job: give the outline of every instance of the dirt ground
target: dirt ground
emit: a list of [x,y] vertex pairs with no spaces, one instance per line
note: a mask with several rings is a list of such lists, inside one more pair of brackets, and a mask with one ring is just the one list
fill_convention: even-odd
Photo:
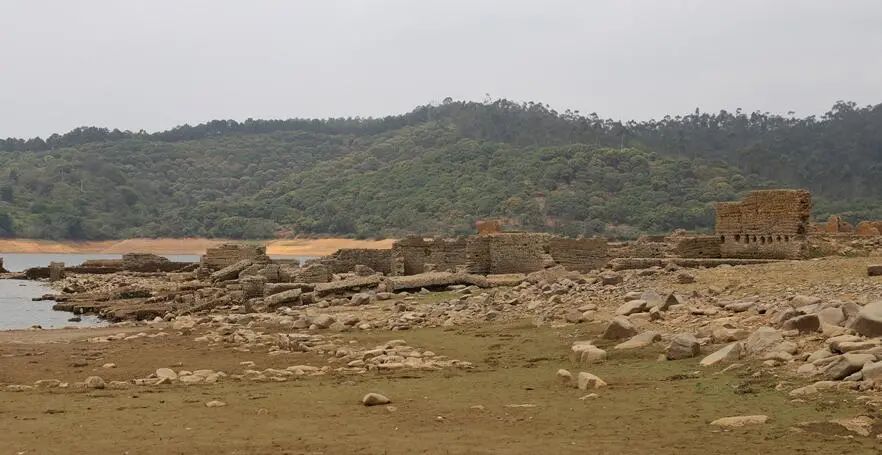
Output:
[[[721,374],[718,369],[700,369],[697,359],[658,362],[661,346],[623,353],[609,349],[611,360],[588,368],[571,364],[568,353],[573,340],[596,339],[602,325],[590,324],[538,328],[526,323],[390,332],[343,333],[343,337],[367,346],[402,337],[411,345],[476,364],[473,370],[413,371],[392,374],[330,375],[277,383],[223,381],[212,385],[131,386],[124,390],[68,390],[0,392],[0,453],[25,454],[166,454],[222,453],[237,454],[387,454],[410,453],[473,454],[597,453],[710,454],[751,453],[878,453],[876,440],[793,430],[799,422],[874,413],[855,399],[855,393],[827,392],[804,402],[794,402],[783,392],[774,391],[777,373],[751,365]],[[258,368],[326,364],[324,359],[308,352],[275,357],[263,353],[243,352],[192,341],[196,334],[180,335],[166,327],[128,329],[98,329],[5,333],[0,338],[0,384],[28,384],[40,379],[79,381],[96,374],[108,381],[145,377],[157,368],[193,369],[208,368],[233,373],[242,370],[241,361],[254,361]],[[560,368],[593,372],[609,383],[592,398],[579,399],[590,393],[559,384],[554,373]],[[716,418],[746,414],[765,414],[771,417],[769,424],[724,432],[708,423]],[[96,343],[82,341],[89,336],[142,331],[172,333],[167,337]],[[367,392],[380,392],[393,400],[390,406],[363,407],[359,400]],[[209,409],[204,403],[222,399],[228,406]],[[101,367],[111,361],[117,368]]]
[[[23,239],[0,239],[0,253],[52,253],[56,254],[69,253],[121,254],[130,253],[179,254],[204,254],[205,249],[232,241],[220,239],[190,238],[160,238],[156,239],[135,239],[104,241],[78,242]],[[262,241],[267,247],[268,254],[275,255],[318,256],[328,255],[342,248],[390,248],[394,240],[362,240],[338,238],[322,238],[320,239],[302,239]]]

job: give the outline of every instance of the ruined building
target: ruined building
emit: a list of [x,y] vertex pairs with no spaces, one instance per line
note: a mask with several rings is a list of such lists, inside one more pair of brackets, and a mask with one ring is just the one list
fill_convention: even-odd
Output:
[[375,271],[390,275],[411,275],[433,271],[461,272],[488,274],[528,273],[559,265],[571,270],[585,271],[603,268],[608,261],[606,239],[594,238],[571,239],[543,233],[487,233],[482,235],[463,237],[453,239],[410,237],[397,241],[391,249],[342,249],[318,261],[335,273],[350,271],[357,265],[366,265]]
[[749,193],[742,201],[719,203],[716,207],[716,234],[719,239],[721,256],[733,258],[778,259],[798,259],[808,257],[807,237],[811,207],[811,194],[805,190],[762,190]]

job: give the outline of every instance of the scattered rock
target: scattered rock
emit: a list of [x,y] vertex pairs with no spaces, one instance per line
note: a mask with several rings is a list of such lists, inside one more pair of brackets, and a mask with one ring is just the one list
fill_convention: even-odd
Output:
[[705,367],[735,362],[739,360],[742,354],[742,342],[734,342],[709,355],[700,361],[700,365]]

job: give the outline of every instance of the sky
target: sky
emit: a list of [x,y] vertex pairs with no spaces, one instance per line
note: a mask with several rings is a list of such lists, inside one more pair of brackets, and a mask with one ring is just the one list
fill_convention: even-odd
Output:
[[560,110],[570,109],[614,119],[643,120],[693,112],[744,109],[802,116],[823,114],[839,99],[865,105],[882,103],[882,1],[874,0],[693,0],[532,0],[208,0],[1,0],[0,5],[0,137],[44,137],[82,126],[154,131],[216,119],[375,116],[404,113],[419,105],[451,98],[482,101],[487,97],[542,102]]

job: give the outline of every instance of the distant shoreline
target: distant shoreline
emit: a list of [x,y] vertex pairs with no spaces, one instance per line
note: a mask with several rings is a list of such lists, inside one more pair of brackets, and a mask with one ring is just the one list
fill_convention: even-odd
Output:
[[324,256],[342,248],[364,248],[377,249],[390,247],[395,239],[377,240],[361,240],[336,238],[247,241],[199,238],[137,238],[135,239],[99,241],[61,241],[26,239],[0,239],[0,254],[40,253],[45,254],[62,254],[66,253],[79,254],[114,254],[137,253],[172,254],[203,254],[207,248],[226,243],[261,243],[267,246],[267,253],[273,255]]

